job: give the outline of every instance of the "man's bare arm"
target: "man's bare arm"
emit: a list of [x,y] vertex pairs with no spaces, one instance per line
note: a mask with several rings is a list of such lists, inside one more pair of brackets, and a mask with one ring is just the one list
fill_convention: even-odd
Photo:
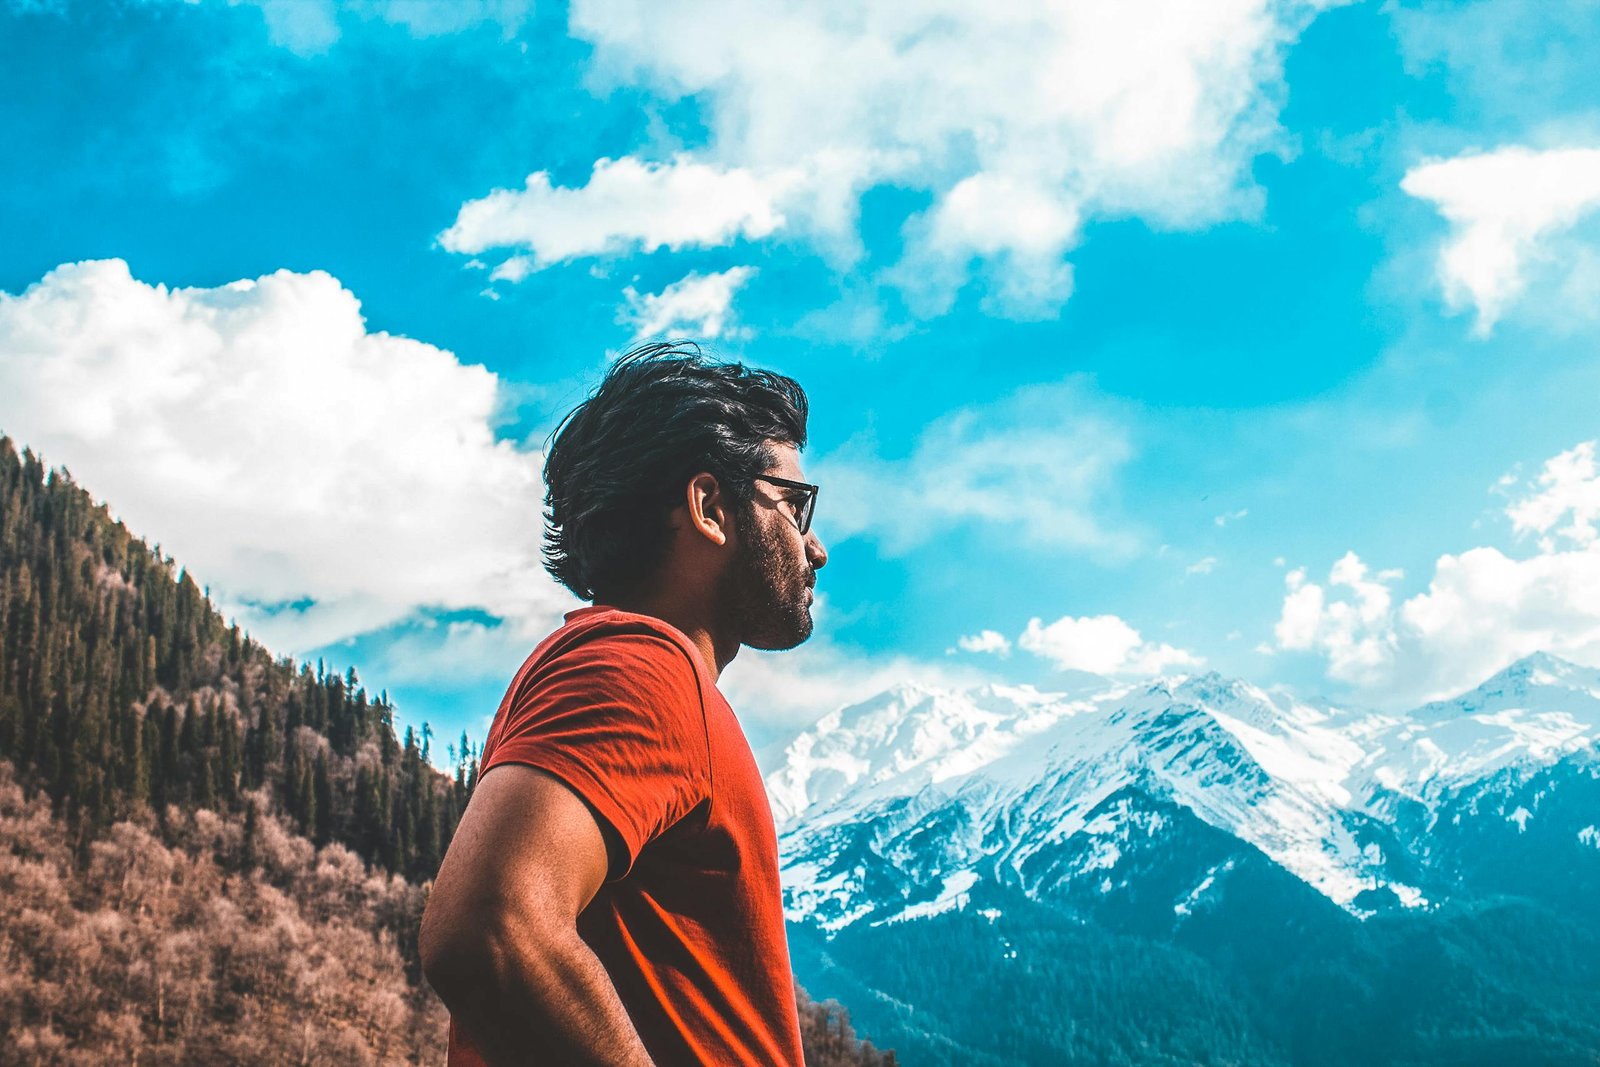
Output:
[[525,765],[503,765],[487,771],[477,785],[442,864],[423,915],[419,944],[425,974],[456,1020],[490,1062],[498,1067],[538,1062],[648,1067],[651,1061],[602,964],[578,935],[575,920],[603,884],[608,870],[607,844],[594,814],[576,794],[554,777]]

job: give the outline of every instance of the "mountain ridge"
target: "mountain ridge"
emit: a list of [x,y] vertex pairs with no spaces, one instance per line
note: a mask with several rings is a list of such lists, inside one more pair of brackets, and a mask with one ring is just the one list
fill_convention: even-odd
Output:
[[960,691],[903,686],[822,718],[771,773],[796,974],[811,988],[849,997],[862,1030],[923,1064],[1259,1064],[1274,1067],[1440,1067],[1600,1063],[1600,765],[1592,714],[1594,672],[1548,656],[1524,658],[1457,697],[1398,714],[1298,697],[1209,672],[1056,693],[1002,686]]
[[[1033,852],[1083,833],[1090,810],[1120,788],[1135,787],[1184,807],[1208,824],[1253,845],[1323,895],[1360,917],[1373,890],[1390,892],[1404,907],[1428,907],[1429,891],[1413,883],[1423,868],[1397,853],[1396,811],[1409,803],[1435,809],[1445,795],[1507,773],[1526,773],[1592,750],[1600,732],[1600,672],[1542,653],[1521,658],[1462,695],[1397,714],[1314,703],[1210,672],[1135,682],[1108,681],[1098,689],[1068,697],[1023,686],[987,685],[956,691],[910,682],[829,713],[789,743],[767,781],[782,840],[792,919],[803,922],[822,896],[860,893],[860,879],[819,880],[821,872],[839,867],[826,856],[831,829],[852,822],[874,823],[880,842],[895,824],[908,833],[943,808],[961,808],[960,822],[979,831],[939,842],[939,881],[979,870],[985,860],[1024,862]],[[931,855],[925,830],[889,846],[879,858],[920,870],[908,899],[934,888],[916,849]],[[878,908],[860,903],[832,910],[828,926],[875,915]]]

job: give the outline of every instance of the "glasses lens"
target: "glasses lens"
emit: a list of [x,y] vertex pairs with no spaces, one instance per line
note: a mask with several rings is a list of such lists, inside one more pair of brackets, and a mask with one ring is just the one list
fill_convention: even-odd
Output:
[[801,505],[798,525],[801,535],[808,533],[815,507],[817,494],[815,490],[807,492]]

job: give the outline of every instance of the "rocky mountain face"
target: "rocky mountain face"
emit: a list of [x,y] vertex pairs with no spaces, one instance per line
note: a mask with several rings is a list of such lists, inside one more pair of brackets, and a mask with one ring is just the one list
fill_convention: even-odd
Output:
[[[847,987],[853,1004],[905,998],[873,984],[883,942],[965,924],[990,927],[996,960],[1020,950],[999,932],[1006,922],[1050,916],[1087,931],[1137,939],[1203,960],[1230,992],[1265,1011],[1288,957],[1312,946],[1339,974],[1370,982],[1385,966],[1356,959],[1390,936],[1431,936],[1490,907],[1536,908],[1530,951],[1572,922],[1594,929],[1600,903],[1600,673],[1543,654],[1516,663],[1466,694],[1400,714],[1385,714],[1296,699],[1212,674],[1051,694],[1003,685],[956,693],[907,684],[827,716],[791,742],[767,781],[780,826],[786,901],[804,981],[816,988]],[[1288,1051],[1303,1032],[1270,1024],[1232,1054],[1299,1063]],[[918,1004],[861,1016],[862,1025],[885,1027],[911,1055],[916,1038]],[[1498,982],[1501,976],[1487,949],[1465,972]],[[1392,1019],[1391,1046],[1399,1048],[1419,1019]],[[842,965],[852,946],[866,946],[859,966]],[[1600,1031],[1575,1046],[1600,1050]],[[1529,996],[1515,981],[1507,995]]]

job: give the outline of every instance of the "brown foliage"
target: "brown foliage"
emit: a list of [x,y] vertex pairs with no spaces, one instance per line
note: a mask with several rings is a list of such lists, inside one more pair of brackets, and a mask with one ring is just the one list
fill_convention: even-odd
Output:
[[897,1067],[894,1051],[880,1052],[869,1042],[862,1042],[856,1037],[846,1009],[834,1000],[813,1002],[803,989],[796,988],[801,1031],[807,1067]]
[[423,891],[394,876],[374,874],[344,846],[315,849],[266,812],[257,818],[254,853],[260,865],[238,873],[244,829],[206,810],[167,813],[176,840],[169,846],[141,825],[121,821],[91,845],[87,863],[78,869],[67,846],[65,830],[42,798],[26,799],[8,764],[0,763],[0,1062],[36,1064],[360,1064],[441,1062],[447,1023],[443,1006],[409,980],[397,930],[414,929]]

